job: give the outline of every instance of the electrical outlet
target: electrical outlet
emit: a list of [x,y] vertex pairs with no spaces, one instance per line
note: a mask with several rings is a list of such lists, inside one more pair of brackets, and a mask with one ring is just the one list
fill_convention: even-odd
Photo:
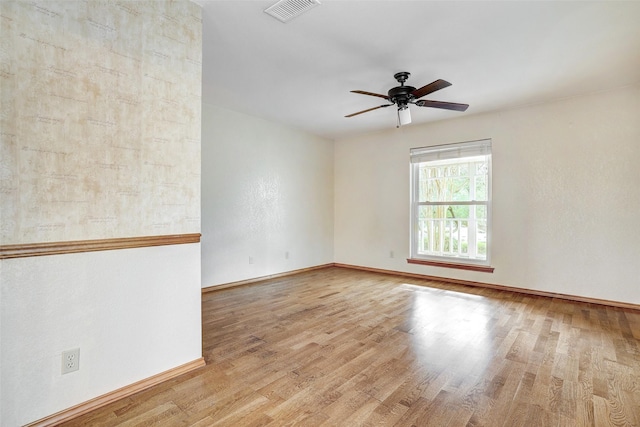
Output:
[[390,250],[389,256],[390,258],[394,258],[395,256],[395,255],[393,250]]
[[75,371],[79,370],[79,358],[80,348],[70,350],[62,352],[62,374],[64,374]]
[[253,256],[252,258],[250,255],[249,260],[249,264],[253,264],[254,262]]
[[285,253],[285,259],[287,259],[288,261],[289,257],[289,253],[287,250]]

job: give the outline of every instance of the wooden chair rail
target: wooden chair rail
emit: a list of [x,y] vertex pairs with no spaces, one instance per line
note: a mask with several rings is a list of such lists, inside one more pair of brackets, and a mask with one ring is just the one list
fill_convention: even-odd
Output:
[[201,235],[199,232],[190,234],[147,236],[119,238],[57,242],[36,243],[5,245],[0,245],[0,259],[5,259],[63,254],[98,251],[124,249],[157,246],[182,244],[193,243],[199,243]]

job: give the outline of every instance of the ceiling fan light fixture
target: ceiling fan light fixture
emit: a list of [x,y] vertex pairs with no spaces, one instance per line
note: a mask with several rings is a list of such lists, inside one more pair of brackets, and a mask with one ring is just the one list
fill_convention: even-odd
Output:
[[400,125],[406,125],[411,123],[411,116],[410,111],[407,105],[398,108],[398,116]]

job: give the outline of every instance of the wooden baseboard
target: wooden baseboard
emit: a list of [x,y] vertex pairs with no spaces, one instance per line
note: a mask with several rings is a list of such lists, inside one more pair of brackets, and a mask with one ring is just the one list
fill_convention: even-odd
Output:
[[493,284],[442,277],[418,274],[392,270],[388,270],[347,264],[333,263],[335,267],[347,268],[406,277],[411,277],[420,279],[437,281],[475,287],[487,288],[529,295],[561,299],[578,302],[602,305],[640,311],[640,305],[636,304],[572,295],[514,287],[510,286]]
[[182,244],[193,243],[200,243],[201,233],[193,233],[191,234],[148,236],[74,241],[37,243],[6,245],[0,245],[0,259],[4,259],[63,254],[111,250]]
[[334,266],[334,263],[329,263],[316,266],[301,269],[293,270],[281,273],[263,276],[258,277],[250,279],[223,284],[210,286],[202,288],[202,293],[214,292],[217,291],[234,287],[246,285],[255,283],[270,279],[283,277],[297,274],[309,271],[330,267]]
[[36,427],[54,426],[77,417],[131,395],[149,388],[163,382],[200,368],[206,365],[203,357],[193,361],[137,382],[69,408],[26,425],[25,427]]

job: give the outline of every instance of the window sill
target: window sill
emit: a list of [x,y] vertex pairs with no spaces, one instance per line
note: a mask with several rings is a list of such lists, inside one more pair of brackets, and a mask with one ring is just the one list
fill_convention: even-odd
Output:
[[410,258],[406,261],[411,264],[416,264],[432,266],[447,268],[451,268],[467,270],[482,272],[492,273],[494,272],[494,268],[490,266],[477,265],[471,264],[461,264],[457,263],[434,261]]

